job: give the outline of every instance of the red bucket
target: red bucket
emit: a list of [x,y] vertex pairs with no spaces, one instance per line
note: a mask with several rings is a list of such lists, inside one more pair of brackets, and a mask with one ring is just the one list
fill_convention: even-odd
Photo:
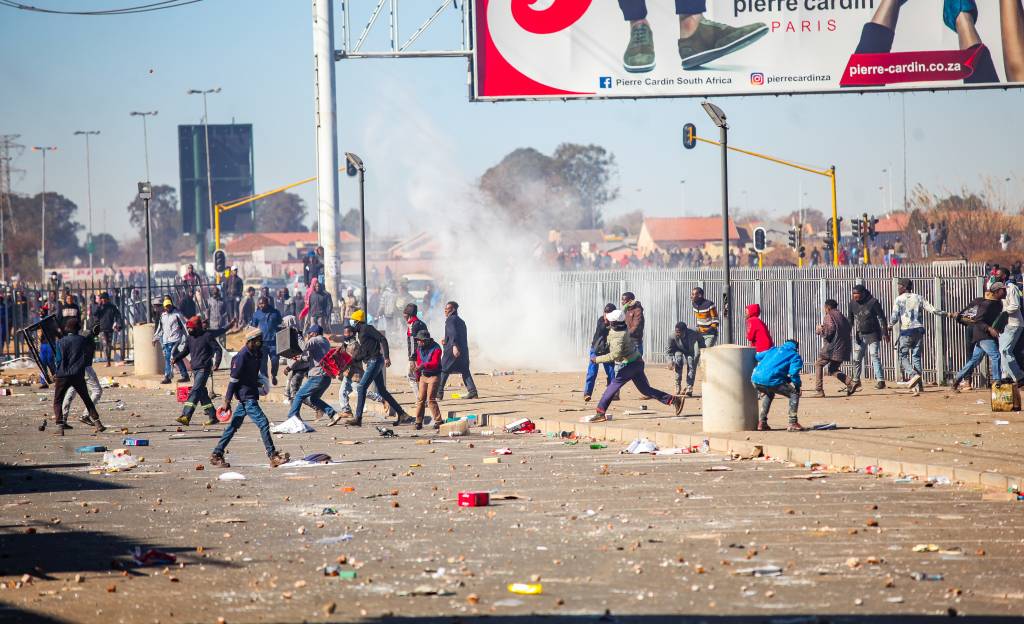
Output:
[[183,403],[187,401],[188,397],[192,390],[192,386],[177,386],[177,403]]

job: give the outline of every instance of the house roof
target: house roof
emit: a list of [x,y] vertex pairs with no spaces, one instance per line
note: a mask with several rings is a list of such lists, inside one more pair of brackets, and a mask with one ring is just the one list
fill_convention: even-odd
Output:
[[[243,254],[267,247],[298,246],[316,245],[319,241],[318,232],[262,232],[245,234],[228,242],[224,247],[227,252],[233,254]],[[352,242],[359,239],[347,231],[340,231],[339,236],[340,243]]]
[[[720,240],[722,235],[722,222],[721,217],[678,217],[674,218],[644,218],[644,226],[654,242],[691,241],[709,241]],[[729,240],[740,239],[740,234],[733,220],[729,218]]]
[[889,216],[880,218],[875,228],[877,233],[900,233],[905,231],[911,216],[907,213],[894,213]]

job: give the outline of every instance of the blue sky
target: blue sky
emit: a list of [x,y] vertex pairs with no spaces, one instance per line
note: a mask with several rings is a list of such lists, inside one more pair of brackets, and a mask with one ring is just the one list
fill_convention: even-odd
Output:
[[[254,123],[257,191],[315,174],[310,3],[305,0],[207,0],[184,8],[132,16],[104,17],[50,16],[0,7],[0,134],[19,133],[23,144],[59,146],[48,158],[48,187],[67,195],[85,211],[84,139],[72,135],[75,130],[101,130],[92,143],[93,194],[96,232],[106,229],[121,237],[130,231],[125,209],[144,174],[141,122],[131,110],[160,110],[149,126],[152,181],[178,186],[176,125],[200,122],[202,99],[184,94],[188,88],[223,87],[223,92],[210,98],[211,123]],[[717,154],[707,146],[686,152],[680,146],[680,127],[693,120],[705,136],[712,132],[697,99],[588,102],[469,103],[465,62],[457,59],[345,61],[337,64],[341,147],[363,156],[369,169],[367,197],[376,230],[408,231],[408,184],[417,158],[432,159],[431,153],[391,158],[411,130],[446,137],[452,176],[471,181],[513,148],[532,146],[548,153],[560,142],[599,143],[619,159],[622,197],[607,209],[611,215],[639,207],[650,216],[712,213],[720,204]],[[739,98],[719,100],[730,116],[732,144],[812,164],[839,167],[840,213],[879,212],[891,170],[897,206],[905,185],[922,184],[933,190],[981,189],[988,177],[1018,199],[1024,191],[1022,162],[1024,91],[997,91]],[[732,204],[740,211],[788,212],[796,208],[802,191],[809,207],[828,208],[827,180],[740,156],[731,159]],[[41,189],[41,158],[28,150],[14,164],[27,171],[15,179],[15,191],[34,194]],[[125,6],[129,0],[34,0],[36,4],[61,8]],[[458,29],[450,20],[421,40],[426,47],[458,43]],[[905,173],[901,103],[907,110],[907,169]],[[343,209],[354,204],[354,190],[343,177]],[[410,33],[419,15],[403,15],[402,29]],[[351,0],[357,12],[368,15],[370,0]],[[316,192],[311,184],[298,190],[311,206]],[[384,22],[367,47],[379,46],[387,29]],[[389,117],[415,111],[415,124]],[[428,11],[434,3],[421,0],[413,8]],[[409,146],[423,151],[424,140],[409,140]]]

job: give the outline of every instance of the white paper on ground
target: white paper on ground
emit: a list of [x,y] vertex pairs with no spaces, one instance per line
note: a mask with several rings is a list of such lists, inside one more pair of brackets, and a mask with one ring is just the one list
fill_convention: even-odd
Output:
[[630,443],[630,444],[624,452],[628,454],[642,454],[655,453],[658,449],[656,444],[646,438],[639,438]]
[[316,431],[298,416],[292,416],[280,424],[273,426],[270,430],[272,433],[287,434],[308,433]]
[[219,475],[218,479],[227,481],[232,480],[244,480],[247,478],[240,473],[231,471],[233,472],[226,472]]

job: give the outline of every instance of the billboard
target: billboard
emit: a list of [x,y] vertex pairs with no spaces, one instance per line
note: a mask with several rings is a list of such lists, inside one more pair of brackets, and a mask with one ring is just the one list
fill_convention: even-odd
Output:
[[[214,204],[254,195],[253,135],[251,124],[210,124],[209,128],[210,164],[212,183],[212,195]],[[191,233],[196,232],[195,219],[198,214],[203,231],[211,228],[211,216],[208,197],[204,125],[179,125],[178,130],[179,150],[180,194],[182,213],[182,232]],[[253,227],[253,205],[249,204],[221,214],[221,228],[223,232],[250,232]]]
[[474,97],[479,100],[561,98],[619,98],[748,95],[1024,86],[1024,8],[1019,0],[964,0],[734,0],[482,0],[474,0]]

